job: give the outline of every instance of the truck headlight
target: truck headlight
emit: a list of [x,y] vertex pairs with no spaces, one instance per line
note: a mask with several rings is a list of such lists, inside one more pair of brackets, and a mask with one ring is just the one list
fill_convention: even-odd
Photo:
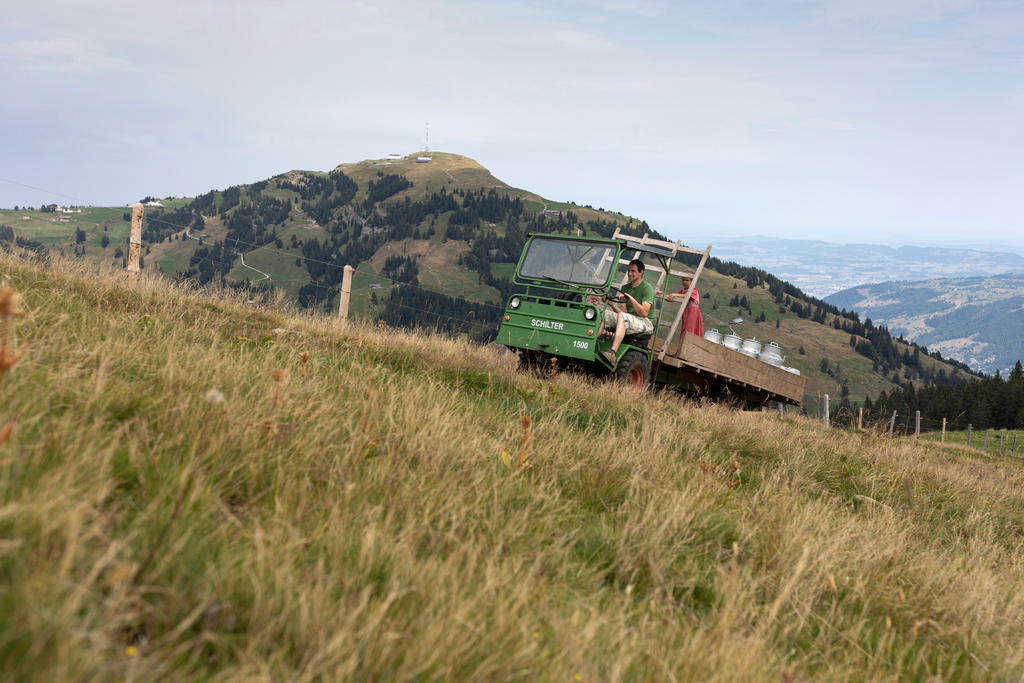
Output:
[[521,303],[521,299],[517,296],[513,296],[509,303],[509,307],[512,309],[517,309]]
[[592,308],[593,307],[589,307],[585,309],[584,316],[586,320],[590,321],[595,319],[597,314],[596,309]]

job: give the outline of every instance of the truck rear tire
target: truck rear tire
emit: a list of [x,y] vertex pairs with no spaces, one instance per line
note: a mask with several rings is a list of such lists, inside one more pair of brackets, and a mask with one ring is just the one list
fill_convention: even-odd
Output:
[[638,394],[648,385],[650,377],[650,366],[647,356],[639,351],[631,350],[623,354],[616,365],[615,375],[618,380],[626,384],[631,394]]

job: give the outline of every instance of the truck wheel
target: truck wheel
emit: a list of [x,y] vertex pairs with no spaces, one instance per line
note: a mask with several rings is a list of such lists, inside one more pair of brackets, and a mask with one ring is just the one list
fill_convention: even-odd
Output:
[[521,371],[532,373],[537,372],[542,361],[538,358],[538,354],[536,352],[529,350],[519,350],[519,367]]
[[650,375],[650,366],[646,355],[638,351],[632,350],[626,352],[619,360],[615,370],[615,376],[627,385],[631,393],[637,394],[648,384]]
[[521,350],[519,353],[519,367],[521,371],[540,376],[551,376],[555,374],[557,366],[557,361],[553,362],[554,356],[540,352],[528,350]]

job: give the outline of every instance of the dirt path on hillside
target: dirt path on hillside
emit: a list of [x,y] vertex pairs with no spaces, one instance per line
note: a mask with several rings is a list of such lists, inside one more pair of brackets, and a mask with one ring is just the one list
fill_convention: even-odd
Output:
[[242,266],[249,269],[261,274],[263,277],[254,282],[259,282],[265,279],[271,279],[270,275],[260,270],[245,263],[244,257],[244,253],[239,252],[239,256],[240,260]]

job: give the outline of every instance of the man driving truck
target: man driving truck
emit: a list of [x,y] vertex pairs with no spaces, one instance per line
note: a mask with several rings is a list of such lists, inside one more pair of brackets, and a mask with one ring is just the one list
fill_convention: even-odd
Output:
[[[614,331],[611,348],[600,353],[613,366],[615,365],[619,347],[626,334],[650,334],[653,330],[653,324],[649,318],[655,295],[653,286],[643,280],[644,263],[636,258],[628,264],[627,273],[628,284],[620,288],[625,302],[607,301],[608,308],[605,312],[603,325],[605,330]],[[591,297],[591,303],[600,303],[600,297]]]

